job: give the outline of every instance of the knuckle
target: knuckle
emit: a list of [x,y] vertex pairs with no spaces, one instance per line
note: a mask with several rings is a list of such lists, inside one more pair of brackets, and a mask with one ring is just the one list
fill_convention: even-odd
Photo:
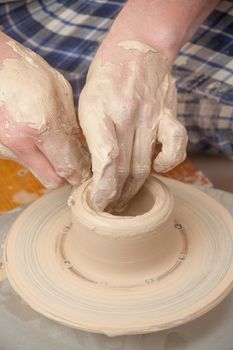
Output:
[[118,176],[122,179],[124,179],[128,177],[129,175],[129,169],[124,167],[122,167],[120,168],[119,166],[118,171]]
[[180,163],[184,161],[186,157],[186,151],[185,150],[182,152],[178,152],[177,155],[176,159],[177,163]]
[[105,147],[102,151],[103,160],[105,159],[114,160],[119,157],[120,151],[119,153],[119,148],[117,144],[118,143],[113,142],[109,142],[109,143],[105,145]]
[[98,154],[95,150],[94,146],[92,147],[88,147],[90,148],[90,152],[92,155],[92,168],[95,173],[97,173],[102,172],[105,167],[107,167],[111,166],[115,164],[115,160],[119,157],[119,150],[117,145],[106,145],[102,153],[99,149]]
[[133,99],[127,100],[129,99],[125,98],[123,106],[125,107],[127,113],[131,115],[134,111],[135,113],[139,107],[139,101],[138,103],[137,99]]
[[114,122],[118,127],[123,128],[127,128],[131,126],[134,121],[134,117],[136,114],[139,107],[138,103],[137,101],[132,99],[130,100],[125,97],[118,96],[120,97],[113,99],[117,102],[115,102],[110,105],[108,105],[109,114],[111,115]]
[[108,153],[107,154],[110,159],[113,160],[117,159],[119,156],[119,149],[117,145],[112,145],[109,149]]
[[172,136],[175,138],[184,139],[186,139],[187,135],[186,129],[185,128],[182,124],[178,123],[176,123],[173,127],[171,131],[172,132]]

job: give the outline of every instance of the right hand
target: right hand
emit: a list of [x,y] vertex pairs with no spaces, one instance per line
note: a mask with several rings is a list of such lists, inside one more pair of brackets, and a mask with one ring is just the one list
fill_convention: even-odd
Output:
[[79,140],[80,132],[75,113],[71,87],[64,77],[43,60],[40,56],[4,35],[0,33],[0,151],[0,156],[18,161],[30,169],[33,173],[46,187],[55,188],[66,180],[72,184],[78,184],[84,179],[89,178],[90,162],[88,154]]
[[[186,155],[187,135],[184,127],[176,118],[176,91],[175,82],[171,75],[166,59],[156,50],[141,42],[127,40],[117,44],[109,42],[99,49],[89,69],[86,84],[82,91],[79,101],[79,120],[86,138],[92,158],[93,179],[92,190],[92,202],[98,211],[115,208],[122,209],[129,202],[145,182],[150,173],[151,165],[158,172],[165,172],[171,169],[183,161]],[[162,151],[155,157],[156,143],[162,143]]]

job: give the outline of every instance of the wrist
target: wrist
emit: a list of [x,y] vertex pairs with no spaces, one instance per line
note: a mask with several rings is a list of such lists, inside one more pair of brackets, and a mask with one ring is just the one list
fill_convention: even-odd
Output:
[[214,8],[220,0],[168,0],[164,1],[156,0],[129,0],[114,22],[111,29],[102,46],[104,47],[106,52],[118,43],[125,40],[134,40],[139,41],[152,47],[167,57],[170,67],[175,59],[177,54],[182,46],[189,40],[202,22]]
[[156,32],[156,35],[151,36],[137,31],[132,29],[128,32],[120,33],[114,30],[109,32],[108,36],[106,38],[103,42],[98,52],[101,56],[103,61],[109,61],[114,62],[118,61],[122,63],[122,62],[127,61],[129,53],[123,52],[120,43],[127,41],[134,41],[139,42],[150,47],[155,51],[158,52],[167,58],[168,65],[171,67],[180,48],[181,43],[178,36],[171,30],[167,26],[163,30],[162,26],[159,31]]
[[166,25],[167,26],[162,26],[156,30],[156,32],[152,35],[149,33],[140,33],[142,34],[138,35],[137,36],[135,32],[135,37],[137,37],[139,41],[150,46],[151,47],[167,58],[168,65],[171,67],[173,64],[180,49],[182,45],[182,40],[180,35],[179,37],[179,33],[176,33],[174,29]]
[[101,46],[103,52],[106,59],[108,60],[108,56],[113,57],[113,51],[116,55],[119,42],[131,40],[134,41],[138,41],[151,47],[156,51],[167,57],[169,66],[172,65],[182,44],[182,39],[178,31],[174,27],[173,23],[162,20],[156,20],[154,16],[148,19],[148,23],[140,25],[139,24],[142,20],[143,15],[141,11],[142,7],[140,4],[137,8],[134,1],[129,1],[118,16],[112,26],[107,36]]

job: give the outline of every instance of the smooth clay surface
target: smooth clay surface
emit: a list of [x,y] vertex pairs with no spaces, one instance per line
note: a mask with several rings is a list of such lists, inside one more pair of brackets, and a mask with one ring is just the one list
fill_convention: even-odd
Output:
[[174,202],[173,197],[164,184],[150,177],[135,198],[134,197],[124,211],[114,215],[104,212],[96,212],[92,206],[91,197],[91,182],[87,182],[76,189],[70,197],[68,202],[71,208],[72,218],[72,227],[64,245],[65,256],[69,258],[74,269],[87,279],[107,286],[118,287],[144,286],[146,280],[156,280],[169,271],[175,266],[180,256],[185,255],[186,248],[185,239],[174,227]]
[[[148,210],[135,217],[127,215],[122,218],[118,215],[113,217],[109,214],[104,214],[104,220],[98,216],[100,225],[88,201],[88,184],[84,184],[79,193],[74,192],[69,201],[74,211],[72,218],[67,203],[70,190],[66,187],[49,193],[30,206],[16,221],[11,230],[5,243],[4,258],[8,278],[15,291],[36,310],[48,317],[67,325],[84,330],[111,335],[146,333],[176,326],[189,321],[205,313],[219,303],[232,290],[233,274],[233,231],[232,218],[223,207],[210,197],[191,187],[173,180],[163,179],[164,184],[158,180],[150,178],[144,188],[147,193]],[[113,266],[106,267],[104,272],[97,267],[101,265],[101,253],[104,265],[110,264],[112,255]],[[74,207],[82,204],[81,210],[86,210],[86,214],[80,217]],[[146,216],[151,223],[146,232],[143,223]],[[154,216],[154,221],[150,216],[154,209],[159,214]],[[89,238],[84,237],[83,224]],[[97,266],[94,272],[93,267],[95,256]],[[169,240],[175,242],[169,250]],[[93,247],[90,234],[94,238],[95,246]],[[127,248],[124,253],[123,245],[124,240]],[[102,240],[99,248],[97,243],[98,239]],[[120,228],[124,221],[125,231]],[[134,220],[138,222],[132,230]],[[161,232],[165,239],[159,239]],[[160,201],[165,203],[165,211]],[[140,210],[137,204],[134,210]],[[115,251],[113,242],[117,243]],[[104,243],[106,250],[101,249]],[[80,240],[75,236],[80,235]],[[163,246],[168,248],[163,251]]]

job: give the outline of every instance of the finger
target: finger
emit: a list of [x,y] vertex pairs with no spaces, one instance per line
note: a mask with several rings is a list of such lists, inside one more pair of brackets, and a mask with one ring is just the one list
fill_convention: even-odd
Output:
[[144,183],[150,173],[152,152],[154,147],[155,133],[144,124],[139,125],[135,131],[134,140],[132,154],[130,172],[129,176],[123,188],[121,197],[119,202],[118,207],[123,206],[128,203],[131,198],[135,195]]
[[56,86],[57,95],[60,99],[56,99],[56,114],[52,119],[51,117],[50,128],[51,132],[45,132],[42,145],[38,145],[53,165],[58,175],[66,179],[70,184],[75,185],[80,184],[80,182],[87,180],[91,175],[91,167],[90,156],[86,148],[81,141],[81,131],[78,124],[77,117],[75,113],[72,90],[71,86],[67,80],[58,72],[54,70],[54,76],[57,83]]
[[51,132],[46,132],[42,137],[42,142],[36,144],[41,151],[48,159],[52,165],[55,170],[56,174],[60,177],[66,179],[70,184],[75,185],[79,184],[90,176],[90,161],[89,156],[79,140],[78,134],[79,132],[78,128],[69,130],[69,132],[61,127],[55,129],[51,128]]
[[121,196],[123,187],[129,175],[130,171],[130,167],[132,155],[132,151],[134,135],[134,125],[130,126],[122,125],[115,125],[116,131],[116,135],[118,144],[119,154],[116,164],[116,193],[108,207],[110,211],[112,207],[115,208],[117,202]]
[[17,159],[21,163],[28,167],[39,180],[41,182],[48,188],[55,188],[62,184],[63,180],[57,175],[48,159],[43,155],[34,143],[32,139],[20,137],[21,138],[10,138],[7,142],[7,147],[16,155]]
[[96,210],[103,211],[116,195],[117,187],[116,175],[117,173],[117,161],[119,154],[118,144],[114,125],[111,119],[103,115],[102,114],[102,109],[97,100],[93,108],[93,102],[89,101],[82,92],[79,102],[79,120],[88,144],[89,149],[91,154],[93,175],[92,194],[92,201]]
[[170,118],[166,117],[160,120],[158,128],[158,135],[157,137],[158,141],[162,143],[162,149],[154,161],[153,167],[156,172],[165,172],[173,168],[184,160],[186,156],[186,148],[188,139],[186,131],[184,127],[180,122],[175,119]]
[[63,75],[58,72],[58,71],[54,70],[55,81],[56,83],[55,85],[57,93],[57,96],[59,96],[59,100],[56,101],[57,105],[59,105],[59,108],[61,115],[65,115],[65,119],[64,122],[69,121],[69,124],[75,126],[77,125],[77,118],[75,112],[74,101],[72,89],[70,83],[65,79]]

